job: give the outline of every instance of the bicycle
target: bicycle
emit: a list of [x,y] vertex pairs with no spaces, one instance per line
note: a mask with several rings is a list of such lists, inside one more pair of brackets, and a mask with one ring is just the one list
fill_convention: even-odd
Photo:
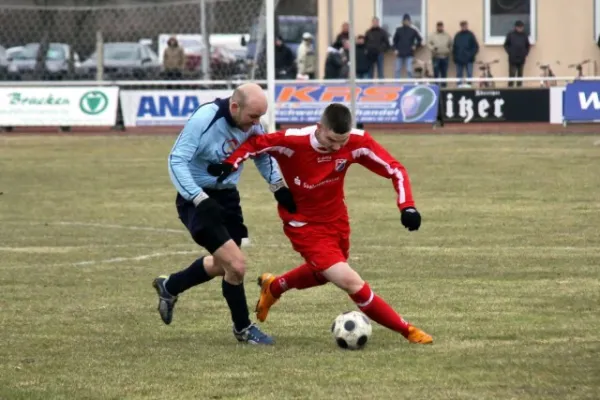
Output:
[[574,79],[580,79],[584,77],[583,70],[583,65],[585,65],[591,62],[590,58],[585,60],[578,63],[568,65],[568,68],[572,68],[576,69],[577,73],[577,77]]
[[[474,64],[479,65],[479,69],[481,72],[480,78],[484,80],[479,82],[479,88],[495,88],[495,83],[490,79],[493,79],[493,76],[491,72],[491,65],[499,63],[498,59],[488,62],[478,61]],[[490,81],[486,81],[489,79]]]
[[[551,63],[546,63],[546,64],[538,62],[537,65],[540,69],[542,71],[540,76],[542,77],[540,84],[541,87],[549,87],[558,85],[556,80],[550,80],[546,78],[553,78],[556,76],[551,67]],[[560,61],[555,61],[556,65],[560,65]]]

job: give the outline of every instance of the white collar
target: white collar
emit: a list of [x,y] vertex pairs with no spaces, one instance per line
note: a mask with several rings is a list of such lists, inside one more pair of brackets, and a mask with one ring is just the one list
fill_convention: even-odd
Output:
[[313,149],[318,152],[324,154],[329,153],[329,151],[325,150],[321,144],[318,141],[316,137],[316,128],[310,135],[310,143]]

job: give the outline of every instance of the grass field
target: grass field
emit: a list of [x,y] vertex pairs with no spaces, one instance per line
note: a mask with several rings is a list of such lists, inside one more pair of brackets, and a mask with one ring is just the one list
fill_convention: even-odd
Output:
[[[384,136],[376,137],[404,162],[412,177],[414,194],[423,216],[422,230],[411,235],[401,226],[390,182],[373,176],[359,166],[351,167],[346,188],[353,229],[351,261],[373,288],[408,319],[434,335],[434,346],[413,346],[391,331],[375,325],[372,340],[363,352],[346,352],[335,347],[328,330],[336,314],[355,308],[348,298],[332,286],[287,293],[262,326],[278,340],[273,349],[238,345],[232,336],[228,312],[217,280],[182,294],[172,326],[163,325],[156,311],[156,296],[150,284],[155,275],[185,267],[199,252],[178,221],[174,206],[174,191],[167,176],[166,159],[174,137],[0,137],[0,370],[0,399],[479,399],[600,399],[600,149],[591,136]],[[275,212],[275,203],[253,165],[249,164],[240,187],[253,245],[246,249],[250,262],[246,285],[251,308],[257,299],[256,277],[261,271],[282,272],[301,261],[286,242]]]

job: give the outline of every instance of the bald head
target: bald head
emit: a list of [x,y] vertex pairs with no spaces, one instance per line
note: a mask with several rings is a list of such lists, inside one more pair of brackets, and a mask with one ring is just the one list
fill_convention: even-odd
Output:
[[266,107],[267,103],[267,99],[263,89],[257,84],[253,83],[246,83],[237,87],[234,91],[232,95],[232,101],[237,102],[241,107],[245,107],[247,105],[251,103],[262,103]]
[[260,117],[266,113],[268,108],[268,101],[263,89],[258,85],[254,83],[246,83],[237,87],[232,94],[230,104],[230,111],[235,121],[240,128],[245,131],[249,130],[255,124],[259,123]]

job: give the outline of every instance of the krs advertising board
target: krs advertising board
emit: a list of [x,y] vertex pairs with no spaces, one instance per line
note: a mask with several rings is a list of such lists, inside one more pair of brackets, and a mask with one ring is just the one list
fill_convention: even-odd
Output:
[[[356,101],[357,113],[356,118],[357,122],[374,124],[379,123],[391,124],[404,123],[433,123],[437,120],[438,112],[439,87],[435,85],[368,84],[357,84],[357,94]],[[300,83],[296,84],[276,84],[276,121],[283,124],[312,124],[318,122],[323,109],[332,102],[339,102],[349,106],[351,101],[351,89],[349,85],[343,84],[321,84]]]

